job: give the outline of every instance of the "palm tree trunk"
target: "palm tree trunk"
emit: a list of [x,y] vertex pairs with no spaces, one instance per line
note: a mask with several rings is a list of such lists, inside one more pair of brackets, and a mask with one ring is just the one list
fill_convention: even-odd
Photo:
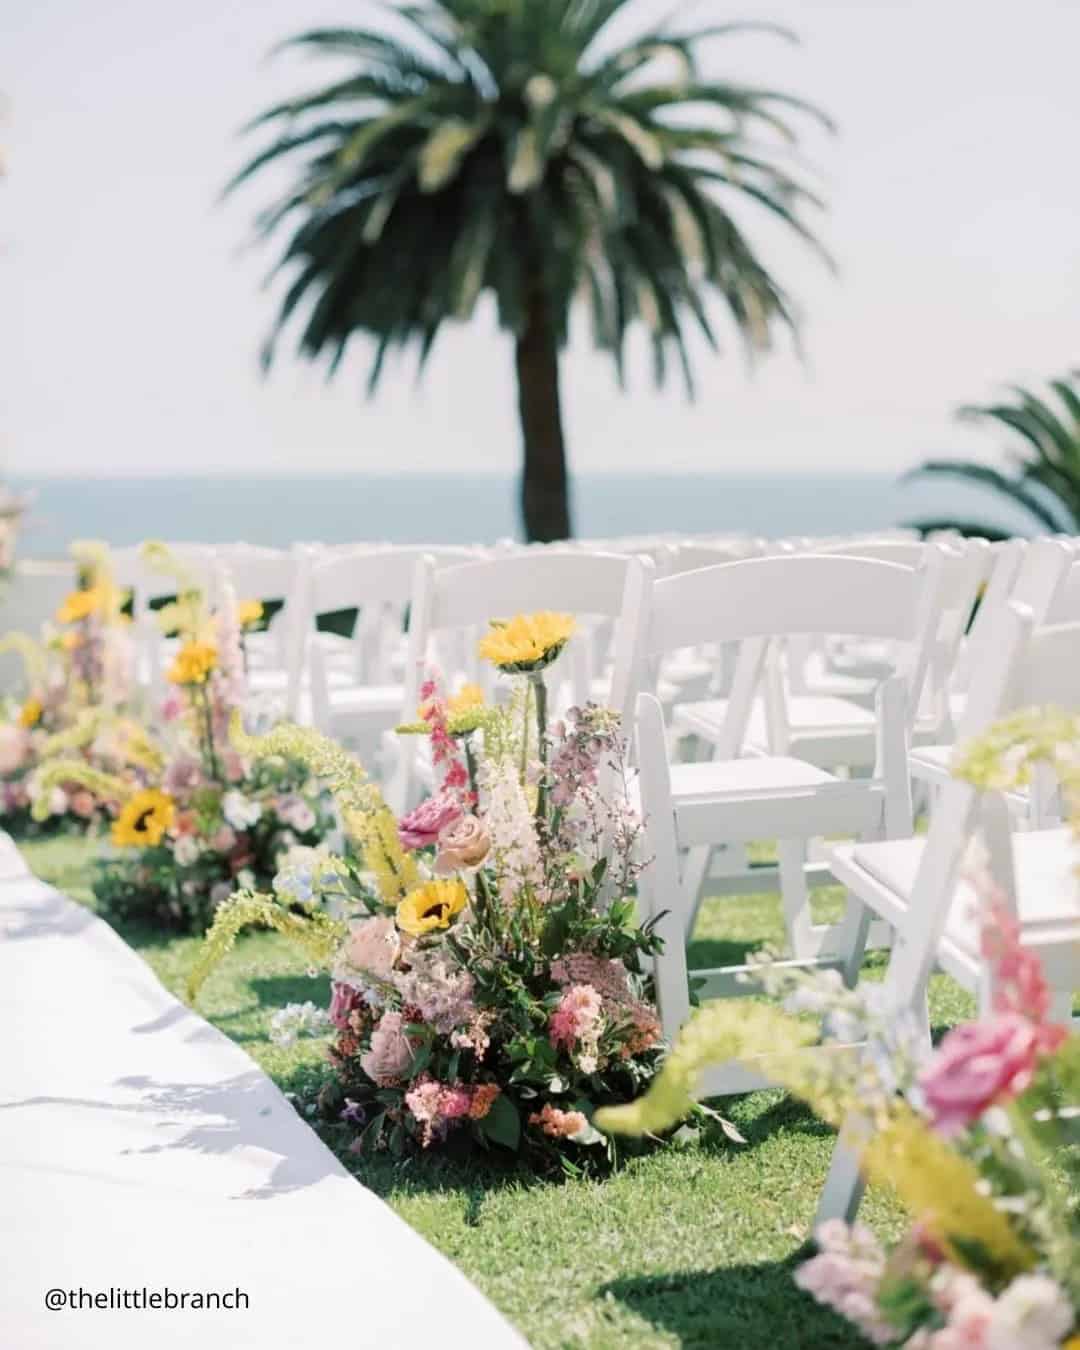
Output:
[[571,533],[568,480],[559,388],[558,350],[545,293],[538,287],[530,297],[525,329],[516,341],[516,365],[519,401],[519,412],[524,448],[521,506],[526,538],[531,542],[546,542],[568,538]]

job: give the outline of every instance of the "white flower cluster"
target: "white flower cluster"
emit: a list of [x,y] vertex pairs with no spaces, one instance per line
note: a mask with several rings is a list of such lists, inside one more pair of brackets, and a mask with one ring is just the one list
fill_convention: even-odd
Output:
[[286,1004],[273,1015],[270,1026],[270,1039],[273,1044],[286,1048],[295,1044],[300,1037],[322,1035],[330,1029],[330,1020],[327,1011],[318,1007],[311,1002]]

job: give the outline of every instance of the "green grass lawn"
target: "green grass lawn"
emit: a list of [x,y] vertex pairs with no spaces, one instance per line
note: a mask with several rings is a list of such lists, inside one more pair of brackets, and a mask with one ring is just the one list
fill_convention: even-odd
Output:
[[[733,1350],[838,1350],[863,1344],[846,1325],[797,1292],[790,1278],[805,1241],[833,1146],[831,1132],[780,1092],[763,1092],[721,1103],[749,1142],[737,1146],[712,1133],[629,1162],[621,1172],[603,1182],[541,1181],[516,1173],[424,1156],[401,1162],[359,1159],[344,1151],[346,1136],[334,1126],[320,1131],[353,1173],[465,1272],[529,1339],[544,1350],[635,1350],[646,1347],[729,1347]],[[277,934],[246,935],[204,989],[198,1010],[242,1046],[285,1090],[305,1098],[322,1077],[322,1044],[314,1040],[283,1050],[268,1041],[269,1017],[284,1001],[327,1000],[327,980],[308,976],[304,962]],[[765,940],[778,942],[782,933],[777,896],[710,900],[703,909],[690,957],[698,967],[730,961]],[[90,904],[86,866],[94,845],[70,837],[23,845],[30,867],[74,898]],[[173,993],[180,994],[198,942],[125,927],[121,932]],[[931,991],[935,1023],[950,1024],[971,1011],[965,996],[941,977]],[[884,1234],[898,1232],[902,1217],[886,1195],[870,1193],[862,1215]],[[836,895],[825,892],[815,902],[822,916],[839,905]]]

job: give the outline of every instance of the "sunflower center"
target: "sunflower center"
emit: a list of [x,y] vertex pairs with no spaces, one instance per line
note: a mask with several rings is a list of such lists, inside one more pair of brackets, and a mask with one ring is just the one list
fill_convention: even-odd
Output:
[[150,807],[139,813],[134,822],[133,828],[137,832],[145,832],[149,821],[154,817],[154,808]]

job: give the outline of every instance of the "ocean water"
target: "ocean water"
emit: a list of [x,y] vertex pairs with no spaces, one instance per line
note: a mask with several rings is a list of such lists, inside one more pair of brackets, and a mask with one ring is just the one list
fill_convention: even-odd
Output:
[[[293,477],[15,478],[12,486],[35,494],[20,549],[26,556],[61,557],[73,539],[97,538],[119,546],[154,538],[214,543],[236,541],[282,546],[301,541],[467,544],[518,536],[517,485],[508,475],[410,475],[394,476],[361,475]],[[736,531],[770,536],[841,533],[882,528],[929,516],[973,516],[1015,526],[1023,522],[997,509],[992,499],[961,484],[901,483],[893,476],[878,474],[614,475],[581,476],[574,481],[573,502],[576,535],[596,537],[649,532],[702,533]]]

